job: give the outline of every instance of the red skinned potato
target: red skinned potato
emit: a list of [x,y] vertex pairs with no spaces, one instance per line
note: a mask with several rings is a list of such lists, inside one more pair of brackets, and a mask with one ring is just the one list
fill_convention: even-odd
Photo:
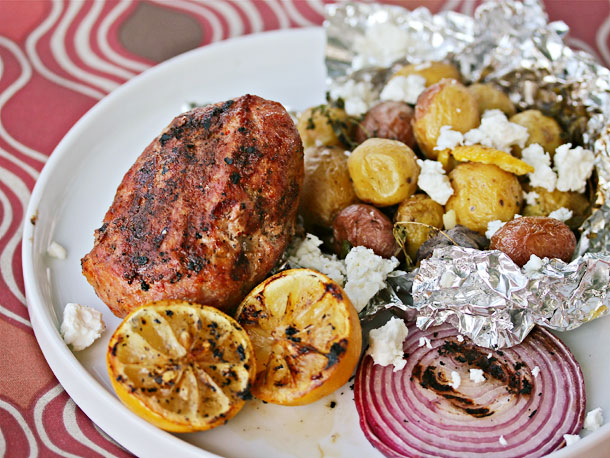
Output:
[[336,217],[333,224],[334,246],[336,253],[344,257],[352,246],[363,246],[372,249],[377,255],[387,258],[397,254],[399,249],[393,234],[393,225],[390,219],[378,209],[372,206],[364,204],[353,204],[343,209]]
[[530,258],[532,253],[541,258],[558,258],[566,262],[570,262],[576,246],[576,237],[567,225],[557,219],[546,217],[521,217],[508,222],[491,237],[490,249],[500,250],[505,253],[518,265],[522,267]]
[[384,101],[372,107],[366,114],[359,126],[355,135],[355,139],[357,143],[361,143],[370,138],[383,138],[400,141],[404,143],[412,149],[415,144],[415,139],[412,127],[412,120],[414,113],[413,109],[406,103],[394,101]]

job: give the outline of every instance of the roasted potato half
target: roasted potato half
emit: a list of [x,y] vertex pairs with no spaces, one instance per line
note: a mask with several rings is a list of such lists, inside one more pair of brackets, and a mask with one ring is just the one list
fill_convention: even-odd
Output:
[[[542,146],[546,152],[550,154],[551,158],[554,156],[556,148],[563,144],[563,133],[561,128],[555,119],[546,116],[538,110],[527,110],[516,114],[509,119],[509,121],[520,125],[528,129],[529,137],[526,142],[525,147],[531,144],[536,143]],[[521,158],[521,149],[517,146],[513,146],[513,153]]]
[[439,152],[434,150],[442,126],[449,126],[454,130],[464,133],[478,126],[480,122],[480,115],[477,101],[464,85],[453,79],[445,79],[427,88],[419,97],[416,106],[413,126],[415,137],[420,148],[427,158],[436,160]]
[[458,70],[454,65],[442,62],[433,62],[435,61],[416,64],[410,64],[403,67],[395,73],[392,77],[398,76],[402,76],[406,77],[412,75],[418,75],[422,77],[426,80],[426,86],[430,86],[437,83],[442,79],[449,78],[460,81],[461,76]]
[[498,109],[505,113],[507,117],[509,117],[515,114],[516,110],[514,105],[508,96],[500,89],[493,85],[488,83],[484,84],[480,83],[476,83],[468,86],[468,91],[474,96],[477,101],[480,113],[493,109]]
[[450,173],[449,178],[455,193],[447,201],[445,207],[447,211],[454,210],[456,214],[457,223],[483,234],[486,230],[489,222],[494,220],[509,221],[520,211],[523,199],[523,192],[519,181],[515,175],[501,169],[495,165],[470,162],[458,164]]
[[[405,249],[411,259],[415,260],[419,248],[435,231],[428,226],[432,226],[441,229],[443,228],[443,218],[444,210],[442,206],[426,195],[422,194],[416,194],[401,202],[394,217],[395,223],[406,223],[402,225],[402,233],[406,235]],[[410,223],[423,223],[421,224],[408,224]]]
[[310,228],[318,226],[330,228],[335,217],[341,210],[349,205],[358,201],[349,175],[347,163],[348,158],[344,149],[336,146],[320,146],[306,148],[304,153],[305,163],[305,172],[300,202],[300,212],[304,219],[306,227]]
[[352,120],[343,109],[323,104],[318,106],[308,108],[299,117],[297,123],[297,128],[305,148],[318,145],[338,146],[345,145],[352,133],[354,124]]
[[411,148],[401,142],[387,139],[372,138],[367,140],[353,150],[347,161],[349,172],[357,197],[361,200],[381,207],[397,204],[411,195],[416,191],[418,178],[420,169],[417,163],[415,154]]

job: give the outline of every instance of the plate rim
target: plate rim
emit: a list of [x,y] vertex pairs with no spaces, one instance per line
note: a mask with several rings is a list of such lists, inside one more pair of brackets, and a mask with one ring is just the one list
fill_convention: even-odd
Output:
[[[36,214],[42,195],[62,158],[70,154],[69,143],[79,135],[82,128],[116,99],[144,80],[150,78],[183,61],[196,58],[202,54],[225,47],[238,47],[244,41],[275,41],[286,35],[301,35],[305,38],[323,32],[323,27],[301,27],[261,32],[230,38],[191,50],[171,58],[148,69],[127,81],[97,102],[77,120],[56,146],[44,165],[32,190],[24,216],[21,255],[25,294],[28,312],[36,340],[48,365],[63,388],[74,401],[93,422],[123,447],[138,456],[165,456],[169,452],[179,452],[181,457],[193,457],[222,458],[221,456],[196,446],[143,420],[122,404],[114,394],[109,391],[88,372],[64,342],[55,326],[49,309],[45,304],[35,280],[33,242],[36,226],[30,223],[30,216]],[[596,452],[599,446],[610,438],[610,420],[600,428],[577,443],[553,452],[552,456],[558,458],[575,458],[587,452]],[[122,413],[121,422],[114,421],[98,410],[98,402],[107,404]],[[150,440],[142,442],[142,434],[147,438],[155,438],[153,448]]]

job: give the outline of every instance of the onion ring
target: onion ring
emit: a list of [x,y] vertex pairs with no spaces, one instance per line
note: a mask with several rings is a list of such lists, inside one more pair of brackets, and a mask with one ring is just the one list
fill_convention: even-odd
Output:
[[[541,457],[565,445],[563,434],[578,434],[583,424],[586,404],[583,376],[579,365],[567,347],[556,336],[537,326],[522,343],[507,349],[494,351],[474,345],[468,338],[458,339],[456,330],[447,324],[422,331],[411,325],[409,335],[403,344],[407,364],[403,370],[394,372],[392,366],[375,365],[371,357],[366,355],[358,368],[354,388],[356,405],[360,418],[360,426],[370,443],[388,457],[446,457],[451,458],[481,456],[508,457]],[[486,381],[478,383],[470,380],[470,369],[482,370]],[[462,380],[459,386],[452,385],[452,372],[457,372]],[[429,339],[432,348],[419,345],[422,337]]]

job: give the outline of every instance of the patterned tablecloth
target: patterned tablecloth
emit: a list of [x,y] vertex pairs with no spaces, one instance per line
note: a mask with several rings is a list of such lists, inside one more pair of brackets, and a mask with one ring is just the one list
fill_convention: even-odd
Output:
[[[21,227],[30,193],[45,162],[59,141],[77,120],[99,100],[129,79],[160,62],[187,50],[231,37],[276,29],[321,25],[323,18],[323,0],[218,0],[130,1],[0,0],[0,457],[75,456],[98,457],[131,456],[96,427],[75,405],[58,383],[41,353],[32,330],[25,302],[21,262]],[[567,43],[593,54],[606,65],[610,64],[610,5],[608,1],[545,0],[550,20],[564,20],[573,30]],[[446,8],[470,14],[479,2],[472,0],[407,0],[389,2],[413,8],[423,4],[435,12]]]

